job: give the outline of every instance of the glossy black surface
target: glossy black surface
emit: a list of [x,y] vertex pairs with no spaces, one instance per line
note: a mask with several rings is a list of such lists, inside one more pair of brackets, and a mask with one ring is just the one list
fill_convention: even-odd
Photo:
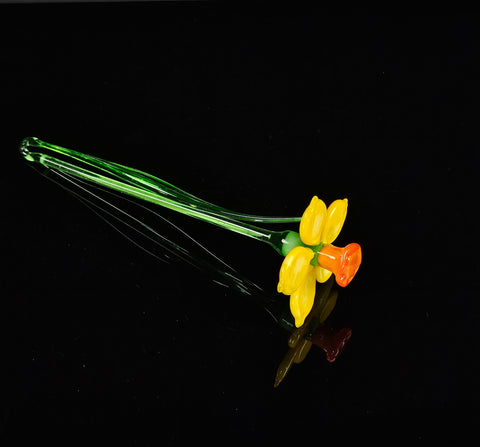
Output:
[[[316,9],[265,11],[193,3],[175,4],[108,5],[0,6],[0,95],[2,107],[2,252],[4,257],[1,310],[4,332],[1,436],[12,446],[33,434],[38,441],[63,440],[64,445],[116,439],[127,445],[157,445],[219,439],[227,443],[290,440],[299,442],[384,439],[399,438],[406,441],[471,437],[478,409],[478,293],[475,286],[478,269],[475,216],[478,199],[478,20],[470,17],[331,17]],[[301,214],[315,193],[327,202],[348,196],[350,210],[338,244],[361,243],[364,261],[356,278],[339,296],[331,321],[352,328],[352,337],[338,361],[329,364],[322,350],[313,348],[304,362],[295,366],[277,389],[272,388],[276,369],[286,352],[288,336],[260,307],[183,264],[161,264],[129,243],[68,194],[27,166],[17,149],[24,136],[33,136],[150,172],[212,202],[241,211],[264,214]],[[281,259],[270,247],[182,217],[177,221],[274,296]]]

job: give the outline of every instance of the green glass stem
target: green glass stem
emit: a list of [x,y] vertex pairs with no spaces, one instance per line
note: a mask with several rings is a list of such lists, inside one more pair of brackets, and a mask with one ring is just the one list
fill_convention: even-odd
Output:
[[27,137],[22,142],[21,151],[25,158],[29,161],[33,152],[41,151],[58,155],[66,156],[70,160],[75,160],[89,166],[93,167],[118,179],[143,189],[168,197],[193,208],[196,208],[213,214],[217,214],[237,220],[249,222],[264,223],[285,223],[298,222],[302,219],[299,217],[275,217],[246,214],[235,212],[218,206],[197,197],[157,177],[139,170],[126,166],[49,143],[43,141],[35,137]]
[[61,172],[81,180],[155,204],[244,235],[269,244],[280,254],[286,254],[290,249],[291,244],[296,242],[290,231],[270,231],[251,224],[244,221],[267,222],[298,222],[301,218],[267,218],[236,213],[206,202],[162,180],[141,171],[45,142],[33,137],[23,139],[20,149],[21,153],[26,160],[57,172]]

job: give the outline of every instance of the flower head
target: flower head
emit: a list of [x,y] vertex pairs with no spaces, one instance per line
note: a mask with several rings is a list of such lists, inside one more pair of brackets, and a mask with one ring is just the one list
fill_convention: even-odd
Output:
[[316,281],[323,283],[334,273],[337,283],[344,287],[353,279],[361,262],[361,249],[359,245],[354,243],[342,248],[331,245],[340,233],[346,218],[348,203],[347,199],[336,200],[327,208],[324,202],[315,195],[302,216],[299,231],[300,239],[299,244],[288,252],[282,265],[279,276],[278,291],[290,296],[290,307],[297,327],[301,326],[312,307],[314,299]]

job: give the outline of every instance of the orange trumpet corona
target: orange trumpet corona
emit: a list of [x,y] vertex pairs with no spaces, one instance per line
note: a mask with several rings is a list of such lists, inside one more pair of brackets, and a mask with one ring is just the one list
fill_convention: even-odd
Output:
[[346,287],[354,277],[359,268],[362,259],[361,248],[359,244],[355,243],[352,243],[342,248],[329,244],[324,245],[320,251],[318,252],[317,261],[320,266],[334,273],[338,284],[343,287]]

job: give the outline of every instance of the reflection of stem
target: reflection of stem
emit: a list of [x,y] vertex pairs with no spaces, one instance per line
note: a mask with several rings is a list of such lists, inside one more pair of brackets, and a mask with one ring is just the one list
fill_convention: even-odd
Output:
[[[301,218],[283,218],[275,217],[269,218],[236,213],[206,202],[162,180],[141,171],[104,160],[44,142],[36,138],[29,137],[22,141],[21,152],[26,160],[37,163],[45,167],[107,188],[190,216],[269,244],[276,250],[281,253],[285,238],[288,232],[269,231],[245,222],[251,221],[276,223],[281,222],[298,222]],[[58,154],[65,157],[68,161],[58,158]],[[56,156],[51,155],[52,151]]]
[[[149,254],[162,261],[166,259],[179,259],[209,274],[213,281],[250,297],[267,311],[278,324],[288,329],[294,327],[292,318],[284,314],[284,304],[275,300],[264,292],[261,287],[243,276],[182,229],[148,207],[124,196],[79,179],[54,169],[49,169],[44,175],[70,193],[85,205],[128,240]],[[160,229],[169,233],[173,232],[175,241],[160,232]],[[142,219],[138,218],[140,211]]]

